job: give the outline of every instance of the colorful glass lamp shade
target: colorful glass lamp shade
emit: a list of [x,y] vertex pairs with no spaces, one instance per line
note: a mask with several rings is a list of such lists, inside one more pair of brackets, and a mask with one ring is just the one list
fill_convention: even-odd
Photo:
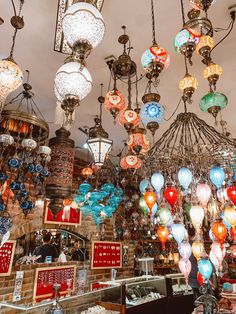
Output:
[[170,210],[166,207],[161,207],[158,214],[159,214],[160,222],[165,225],[167,225],[171,219],[171,214]]
[[165,245],[168,239],[169,233],[169,231],[167,227],[165,226],[160,225],[157,229],[157,235],[162,245],[162,249],[164,252],[165,248]]
[[207,64],[210,62],[210,55],[212,48],[213,50],[214,45],[214,41],[213,37],[212,37],[208,35],[202,35],[200,38],[200,40],[196,48],[196,50],[204,59],[204,63]]
[[134,129],[128,139],[127,144],[133,153],[137,154],[137,155],[141,154],[145,154],[150,148],[150,144],[147,138],[146,137],[146,130],[143,128],[138,127]]
[[199,183],[197,186],[196,191],[196,195],[198,199],[201,204],[201,205],[206,206],[211,196],[211,189],[209,185],[205,183]]
[[226,107],[228,103],[228,99],[224,94],[217,92],[211,92],[202,97],[202,98],[199,105],[201,110],[204,112],[208,112],[212,114],[215,118],[217,116],[218,112]]
[[181,258],[179,261],[178,266],[179,264],[179,268],[181,272],[184,276],[186,281],[187,286],[188,284],[188,278],[191,271],[192,266],[190,261],[189,260],[185,261],[185,260]]
[[157,200],[157,198],[156,194],[152,189],[148,189],[144,194],[144,199],[150,211],[150,215],[152,215],[152,209],[155,204]]
[[144,125],[148,129],[153,133],[151,134],[155,134],[156,129],[158,129],[161,122],[162,123],[164,119],[165,110],[163,106],[157,102],[153,101],[145,103],[141,108],[140,115],[141,120]]
[[201,228],[205,213],[204,214],[204,210],[201,206],[195,205],[190,208],[190,217],[193,224],[196,229],[197,229]]
[[214,235],[221,245],[222,248],[223,246],[223,245],[228,235],[228,231],[227,228],[223,222],[222,219],[217,219],[212,225],[212,227],[211,227],[213,235]]
[[180,255],[185,262],[187,262],[189,259],[192,253],[192,248],[189,242],[185,240],[186,241],[181,242],[179,245],[179,251]]
[[160,173],[154,173],[151,178],[151,183],[154,188],[158,194],[159,192],[160,194],[160,192],[164,185],[164,178],[162,174]]
[[186,235],[186,230],[183,224],[181,223],[174,223],[172,226],[171,232],[174,238],[178,244],[179,246],[181,243],[184,239]]
[[227,205],[224,210],[224,218],[232,227],[236,225],[236,211],[234,206],[231,206]]
[[142,160],[138,157],[134,155],[128,155],[124,157],[123,157],[120,162],[120,164],[121,168],[125,170],[130,169],[137,169],[141,168],[142,164]]
[[188,189],[190,184],[191,184],[193,176],[192,177],[192,173],[188,168],[182,167],[178,172],[178,180],[180,184],[184,189],[185,190],[187,190]]
[[221,188],[226,176],[224,169],[220,166],[212,166],[210,170],[210,179],[213,184],[218,188],[216,189],[221,189]]
[[164,69],[168,68],[168,67],[170,63],[170,58],[169,54],[166,50],[162,48],[157,45],[153,45],[148,49],[144,52],[141,58],[141,62],[142,66],[146,72],[150,73],[152,76],[157,77],[162,71]]
[[211,86],[216,87],[216,84],[218,80],[222,74],[223,72],[222,67],[217,64],[213,63],[209,63],[211,64],[209,65],[204,69],[203,74],[204,78],[208,80]]
[[82,172],[82,175],[86,177],[90,177],[93,173],[93,170],[89,167],[85,167],[84,169],[83,167],[81,174]]
[[114,90],[108,92],[106,95],[104,105],[106,110],[111,113],[114,119],[115,119],[118,114],[126,108],[126,103],[125,99],[123,95],[119,90],[115,89],[112,89]]
[[141,181],[139,185],[139,189],[142,194],[144,194],[146,190],[150,184],[149,180],[145,179],[141,180]]
[[198,82],[196,78],[189,74],[186,74],[184,78],[179,82],[179,87],[183,94],[186,99],[187,100],[191,99],[191,98],[193,94],[197,88],[198,86]]
[[136,127],[140,122],[140,118],[138,113],[132,109],[127,109],[122,112],[121,113],[119,117],[119,121],[120,125],[124,126],[127,132],[130,133],[130,131]]
[[213,271],[213,267],[211,262],[207,259],[203,259],[203,258],[199,260],[198,265],[199,273],[207,280],[209,280],[212,275]]
[[192,252],[193,254],[197,260],[201,260],[200,259],[204,252],[205,251],[203,242],[199,240],[198,240],[194,242],[193,241],[192,248]]
[[234,185],[227,188],[227,194],[229,198],[234,205],[236,205],[236,186]]
[[163,195],[167,202],[171,205],[172,209],[172,211],[178,199],[178,192],[176,188],[171,186],[169,186],[165,188]]

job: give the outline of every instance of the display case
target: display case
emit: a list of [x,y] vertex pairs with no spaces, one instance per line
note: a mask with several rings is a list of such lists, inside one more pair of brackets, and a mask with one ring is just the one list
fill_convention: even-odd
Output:
[[167,307],[167,313],[182,313],[183,309],[183,303],[184,305],[184,313],[186,314],[190,314],[193,312],[194,308],[194,299],[192,290],[190,286],[186,285],[186,281],[183,275],[179,273],[175,273],[177,274],[170,274],[165,276],[166,278],[166,286],[168,298]]

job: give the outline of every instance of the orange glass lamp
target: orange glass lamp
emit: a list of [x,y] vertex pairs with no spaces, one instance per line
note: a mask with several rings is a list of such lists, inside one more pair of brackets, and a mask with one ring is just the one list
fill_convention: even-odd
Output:
[[184,96],[186,100],[191,100],[191,98],[193,94],[197,88],[198,86],[198,82],[196,78],[191,75],[187,73],[183,79],[179,82],[179,87],[182,92],[183,92],[183,96]]
[[218,80],[222,74],[223,72],[222,68],[218,64],[212,63],[206,67],[203,73],[204,78],[208,80],[210,84],[210,85],[215,87]]
[[196,47],[196,51],[203,57],[205,61],[204,63],[207,64],[210,62],[210,57],[211,51],[213,48],[215,44],[214,43],[214,39],[210,36],[206,35],[202,35],[198,44]]
[[84,167],[86,168],[83,168],[81,173],[82,173],[83,176],[88,178],[89,177],[93,174],[93,170],[89,167]]
[[140,118],[138,113],[132,109],[129,109],[122,111],[119,117],[119,121],[120,125],[124,126],[127,132],[130,133],[130,131],[136,127],[140,122]]
[[197,240],[193,242],[192,247],[192,252],[195,257],[197,260],[198,262],[205,251],[204,245],[203,241],[199,240]]
[[131,150],[131,151],[137,155],[141,154],[145,154],[150,148],[150,144],[147,138],[146,137],[146,131],[144,128],[136,127],[137,128],[133,129],[132,133],[129,137],[127,144]]
[[162,250],[164,251],[165,249],[165,245],[168,239],[169,233],[169,231],[167,227],[162,225],[160,225],[157,229],[157,235],[162,245]]
[[113,89],[106,94],[104,105],[106,110],[111,113],[114,118],[115,119],[120,112],[126,108],[126,105],[125,98],[122,93],[118,90],[117,89]]
[[228,235],[228,231],[227,228],[223,222],[221,218],[219,218],[213,223],[211,229],[213,234],[219,242],[221,245],[222,248],[223,246],[223,245]]
[[232,226],[235,226],[236,224],[236,211],[234,206],[231,206],[229,205],[225,207],[224,212],[224,217],[227,222]]
[[144,194],[144,199],[149,209],[150,213],[151,216],[152,214],[152,209],[157,200],[157,198],[156,194],[153,190],[149,188]]

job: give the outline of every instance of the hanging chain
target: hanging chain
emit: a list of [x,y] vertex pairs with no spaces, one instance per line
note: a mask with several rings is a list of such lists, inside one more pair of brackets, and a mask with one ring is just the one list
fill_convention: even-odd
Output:
[[154,45],[158,44],[156,43],[155,32],[155,20],[154,11],[154,7],[153,0],[151,0],[151,10],[152,26],[152,33],[153,41],[153,45]]
[[185,16],[184,7],[183,0],[181,0],[181,9],[182,15],[183,27],[185,25],[186,21],[185,20]]
[[126,109],[131,110],[131,96],[132,98],[131,91],[131,79],[129,74],[128,81],[128,108]]
[[[18,30],[18,29],[16,26],[14,31],[12,44],[9,57],[11,59],[13,59],[13,53],[15,45],[16,37]],[[23,0],[20,0],[19,8],[18,12],[18,16],[22,15],[21,14],[22,9],[24,2]],[[12,2],[14,10],[15,16],[17,16],[16,13],[15,4],[14,6],[14,1],[12,0]]]

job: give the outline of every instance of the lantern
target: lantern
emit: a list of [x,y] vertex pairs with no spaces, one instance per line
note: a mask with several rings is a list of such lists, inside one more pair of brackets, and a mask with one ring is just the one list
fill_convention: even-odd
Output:
[[165,225],[167,225],[169,222],[171,218],[171,213],[169,209],[165,207],[161,207],[159,210],[159,214],[160,222]]
[[88,147],[93,156],[95,166],[102,166],[104,163],[107,156],[111,150],[112,148],[113,141],[108,138],[104,137],[97,137],[93,138],[89,138],[87,141]]
[[220,189],[225,179],[225,173],[224,169],[220,166],[212,166],[210,170],[210,179],[213,184],[218,188],[216,189]]
[[132,133],[129,137],[127,144],[133,153],[137,154],[137,155],[141,154],[145,154],[150,148],[150,144],[147,138],[146,137],[146,131],[144,128],[140,128],[138,127],[134,129],[133,128]]
[[215,86],[217,81],[218,81],[219,77],[222,75],[223,71],[221,67],[221,66],[218,65],[214,63],[212,63],[206,67],[203,72],[203,74],[204,78],[208,80],[210,84],[211,85]]
[[157,235],[162,245],[162,249],[164,252],[165,248],[165,245],[167,241],[169,234],[168,228],[165,226],[160,225],[157,229]]
[[170,204],[173,210],[174,206],[176,203],[178,199],[178,192],[176,188],[172,186],[168,186],[170,187],[166,187],[166,189],[164,191],[164,197],[169,204]]
[[202,228],[201,227],[204,217],[205,213],[204,214],[204,210],[201,206],[195,205],[190,208],[190,217],[193,224],[196,229]]
[[192,248],[192,252],[196,259],[199,260],[200,260],[201,257],[205,251],[203,242],[199,240],[198,240],[194,242],[193,241]]
[[74,141],[69,138],[70,134],[71,133],[63,127],[56,131],[56,137],[49,139],[49,146],[52,152],[51,155],[51,161],[49,165],[49,170],[51,174],[47,181],[45,189],[46,191],[46,195],[50,200],[48,207],[52,212],[55,217],[57,213],[63,209],[63,200],[71,197],[72,189],[73,170],[74,158]]
[[114,118],[115,119],[118,114],[123,110],[126,108],[126,104],[125,99],[123,95],[119,90],[115,89],[111,91],[109,91],[106,95],[104,105],[106,110],[111,113]]
[[182,242],[186,235],[186,230],[183,224],[179,223],[174,223],[172,226],[171,232],[174,238],[178,244],[179,246],[181,242]]
[[174,42],[175,51],[180,52],[186,56],[190,61],[191,63],[191,58],[196,46],[199,42],[200,38],[201,35],[199,33],[192,29],[184,28],[176,35]]
[[160,173],[154,173],[151,178],[151,183],[154,188],[158,194],[159,192],[160,194],[160,192],[164,185],[164,178],[162,174]]
[[222,189],[218,189],[217,192],[217,196],[219,201],[223,204],[228,200],[227,190],[224,188],[220,188]]
[[90,177],[93,173],[93,170],[89,167],[85,167],[84,169],[83,167],[81,174],[82,172],[82,175],[86,177]]
[[168,68],[168,67],[170,63],[170,58],[169,54],[166,50],[162,48],[157,45],[153,45],[153,46],[146,50],[143,54],[141,58],[141,62],[142,66],[146,72],[150,73],[152,76],[157,77],[162,71],[164,69]]
[[236,205],[236,186],[231,186],[227,188],[227,194],[229,198],[234,205]]
[[203,258],[198,262],[198,266],[199,272],[206,280],[209,280],[212,275],[213,271],[213,267],[211,262],[207,259],[203,259]]
[[191,271],[192,265],[191,267],[191,263],[188,259],[187,263],[184,259],[181,258],[179,261],[179,268],[181,272],[184,276],[186,281],[187,286],[188,284],[188,278]]
[[192,181],[192,172],[187,168],[184,167],[182,168],[178,171],[178,180],[181,186],[186,190],[188,189],[190,184]]
[[139,189],[142,194],[144,194],[146,190],[149,186],[150,184],[149,180],[145,179],[141,180],[141,181],[139,185]]
[[231,206],[229,206],[229,205],[225,207],[224,212],[224,218],[231,226],[235,226],[236,224],[236,212],[235,207]]
[[150,216],[152,213],[152,209],[157,200],[157,197],[155,192],[150,189],[148,189],[144,194],[144,199],[146,203],[149,208],[150,212]]
[[208,35],[202,35],[200,38],[200,40],[196,48],[196,50],[204,59],[209,60],[210,54],[211,51],[214,46],[214,41],[213,37],[212,37]]
[[233,241],[236,237],[236,225],[232,226],[230,230],[230,234],[233,239]]
[[218,203],[215,199],[212,199],[208,204],[207,209],[209,213],[212,220],[213,220],[217,217],[219,212]]
[[119,121],[120,125],[124,126],[126,130],[128,133],[140,123],[140,118],[138,113],[132,109],[127,109],[122,112],[121,113],[119,117]]
[[191,98],[193,94],[197,88],[198,86],[198,82],[196,78],[189,74],[186,74],[184,78],[179,82],[179,87],[183,94],[186,99],[187,100],[191,99]]
[[228,103],[228,99],[224,94],[217,92],[210,92],[201,98],[200,103],[199,105],[201,110],[204,112],[208,112],[211,113],[216,119],[218,112],[226,107]]
[[183,260],[186,262],[188,261],[192,253],[192,248],[188,241],[184,240],[186,241],[183,241],[183,242],[179,244],[179,252]]
[[140,118],[142,122],[147,129],[151,131],[152,135],[154,135],[156,130],[159,128],[160,123],[164,120],[164,116],[165,110],[163,106],[157,102],[153,101],[152,102],[148,102],[144,104],[141,108],[140,114]]
[[121,159],[120,164],[121,168],[126,170],[129,169],[138,169],[142,166],[142,162],[141,159],[134,155],[128,155]]
[[203,284],[205,280],[203,276],[198,272],[197,275],[197,280],[200,286],[202,286],[202,284]]
[[[221,266],[223,261],[226,254],[226,248],[224,247],[222,248],[219,242],[213,242],[211,247],[210,256],[210,260],[212,256],[212,260],[211,260],[216,269],[218,270],[218,266],[219,267]],[[214,264],[215,260],[213,256],[214,255],[216,257],[217,261],[217,265]]]
[[228,233],[227,229],[223,222],[222,223],[222,219],[217,219],[212,225],[211,230],[212,228],[212,232],[221,245],[221,248],[223,248],[223,244],[227,237]]
[[196,195],[200,203],[204,206],[206,206],[211,196],[211,189],[209,185],[205,183],[201,183],[197,185],[196,191]]

